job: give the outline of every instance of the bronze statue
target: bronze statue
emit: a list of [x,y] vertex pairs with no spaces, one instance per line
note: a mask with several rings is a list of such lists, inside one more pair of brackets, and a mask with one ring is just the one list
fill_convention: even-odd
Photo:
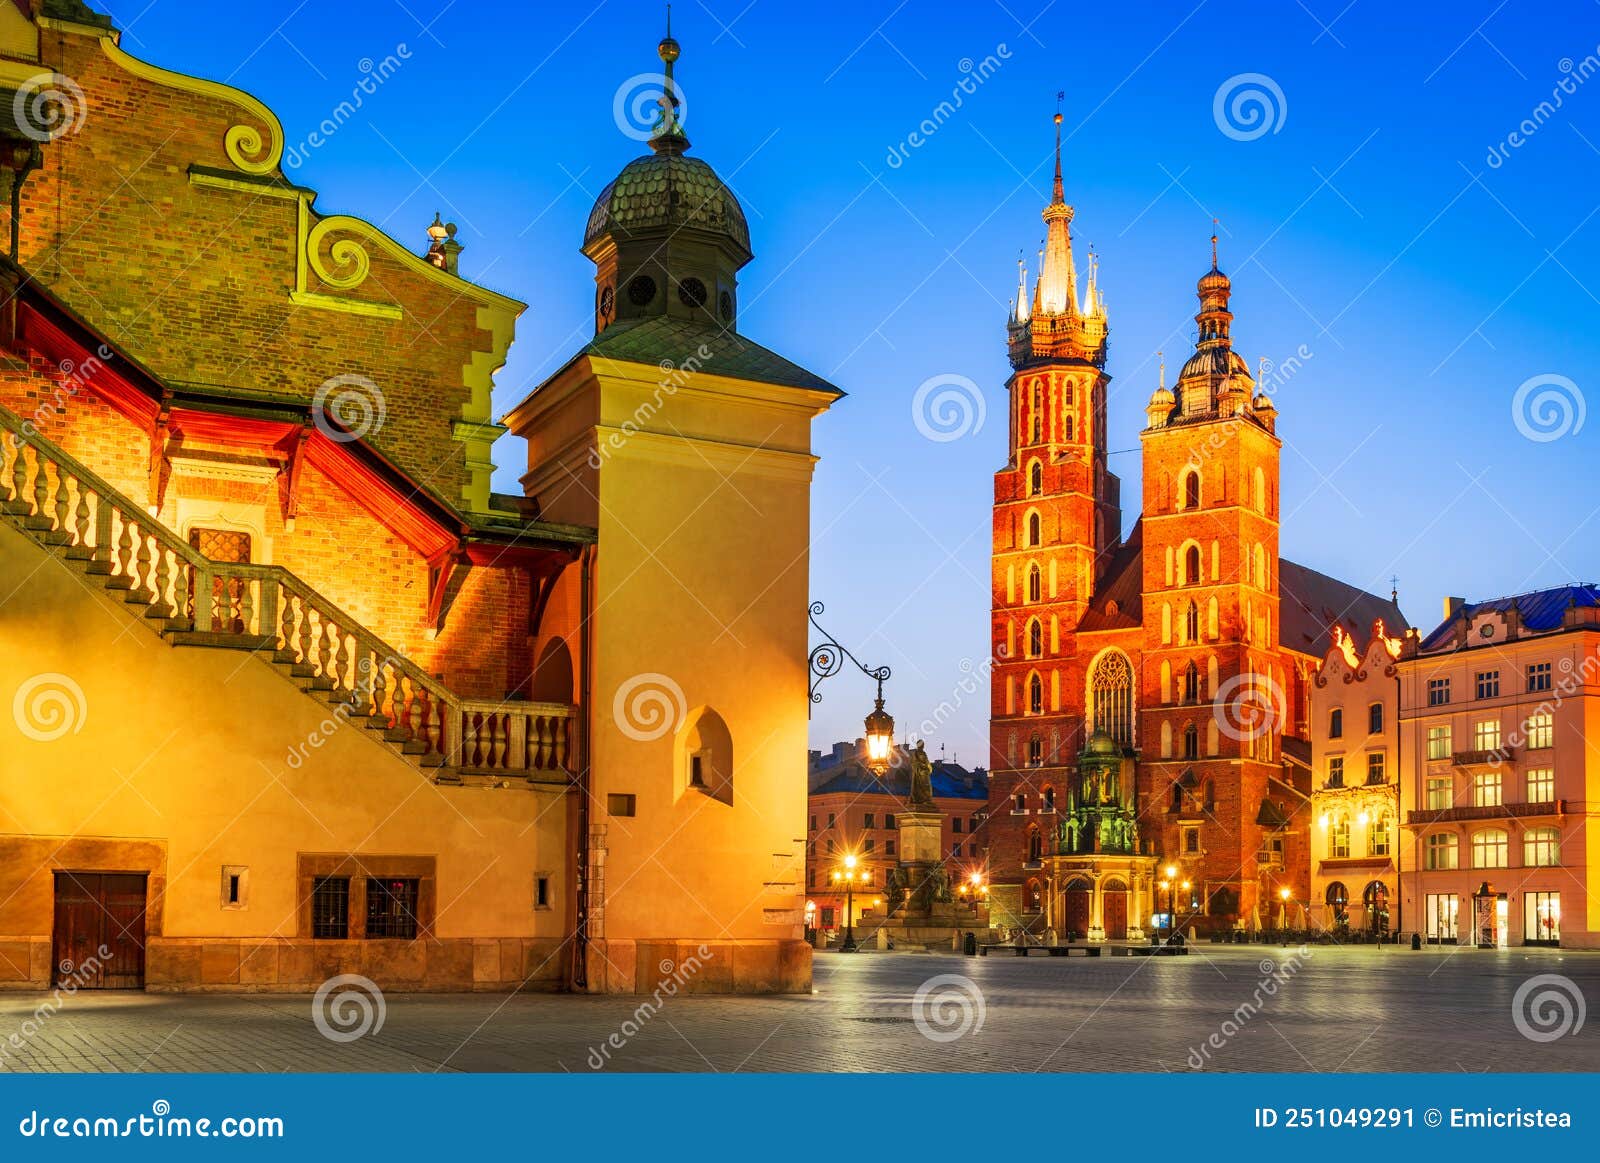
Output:
[[910,806],[915,809],[933,809],[935,805],[931,785],[932,764],[926,754],[923,742],[919,740],[910,757],[911,776],[910,791]]

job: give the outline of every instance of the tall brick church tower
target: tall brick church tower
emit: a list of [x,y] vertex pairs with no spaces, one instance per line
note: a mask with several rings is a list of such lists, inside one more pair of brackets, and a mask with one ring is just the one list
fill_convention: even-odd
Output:
[[1309,758],[1304,717],[1307,678],[1339,621],[1405,623],[1392,602],[1279,559],[1279,446],[1276,410],[1232,345],[1231,281],[1213,261],[1198,282],[1197,346],[1169,390],[1163,370],[1142,431],[1142,515],[1123,540],[1119,480],[1107,467],[1107,318],[1092,255],[1084,291],[1079,294],[1061,171],[1059,113],[1053,198],[1043,213],[1048,236],[1033,294],[1023,265],[1008,327],[1010,420],[1007,459],[994,479],[990,813],[984,826],[994,924],[1097,940],[1141,940],[1153,914],[1169,912],[1169,892],[1181,925],[1206,930],[1269,924],[1282,890],[1305,900]]

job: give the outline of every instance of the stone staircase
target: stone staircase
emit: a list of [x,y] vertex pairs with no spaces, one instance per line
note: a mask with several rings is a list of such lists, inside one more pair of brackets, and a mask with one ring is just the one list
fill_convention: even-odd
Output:
[[0,517],[129,606],[172,646],[228,649],[250,653],[310,695],[332,706],[335,718],[373,733],[384,745],[439,783],[512,785],[566,783],[576,766],[572,745],[574,709],[564,704],[470,700],[457,696],[285,568],[276,566],[213,561],[10,411],[0,407]]

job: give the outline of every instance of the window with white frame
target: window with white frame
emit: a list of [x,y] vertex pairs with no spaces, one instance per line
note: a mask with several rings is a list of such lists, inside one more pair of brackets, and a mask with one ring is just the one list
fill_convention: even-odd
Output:
[[1526,671],[1526,690],[1531,693],[1546,692],[1552,690],[1552,664],[1548,662],[1528,664]]
[[1327,787],[1342,787],[1344,783],[1344,756],[1333,756],[1328,758],[1327,777]]
[[1554,736],[1553,714],[1549,712],[1536,712],[1525,721],[1526,746],[1531,749],[1548,748],[1553,746]]
[[1336,859],[1349,858],[1351,850],[1351,825],[1347,814],[1339,813],[1334,817],[1330,830],[1329,849],[1331,858]]
[[1473,778],[1473,802],[1475,807],[1497,807],[1502,805],[1502,778],[1499,771],[1480,773]]
[[1451,777],[1432,777],[1427,780],[1426,789],[1426,805],[1429,810],[1444,810],[1452,807],[1453,790]]
[[1384,752],[1369,752],[1367,756],[1367,765],[1366,782],[1370,785],[1383,784],[1386,780],[1385,756]]
[[1387,811],[1380,811],[1375,816],[1368,833],[1368,847],[1369,855],[1375,857],[1389,855],[1391,847],[1392,825],[1391,819]]
[[1500,720],[1496,719],[1479,721],[1474,724],[1474,749],[1478,751],[1492,751],[1500,748],[1501,736]]
[[1523,835],[1523,865],[1530,867],[1540,867],[1553,866],[1560,864],[1560,838],[1558,829],[1554,827],[1538,827],[1528,829]]
[[1440,760],[1450,758],[1452,750],[1452,730],[1449,724],[1427,727],[1427,759],[1432,760]]
[[1502,829],[1485,829],[1472,835],[1472,867],[1476,869],[1505,868],[1508,864],[1508,833]]
[[1458,868],[1459,854],[1458,837],[1452,833],[1435,833],[1428,836],[1425,843],[1424,860],[1426,870],[1453,870]]
[[1543,767],[1528,770],[1526,774],[1526,797],[1528,803],[1549,803],[1555,801],[1555,774],[1553,768]]

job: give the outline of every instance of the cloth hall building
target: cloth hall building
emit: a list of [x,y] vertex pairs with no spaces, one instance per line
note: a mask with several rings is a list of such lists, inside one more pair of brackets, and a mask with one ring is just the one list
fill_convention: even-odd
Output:
[[1033,287],[1024,266],[1007,332],[1010,363],[1008,459],[994,477],[992,611],[991,791],[986,836],[994,924],[1085,939],[1140,939],[1171,900],[1181,926],[1204,930],[1262,927],[1285,889],[1301,902],[1307,895],[1309,793],[1308,682],[1329,648],[1335,623],[1406,625],[1394,602],[1280,558],[1279,413],[1233,345],[1232,280],[1213,262],[1198,280],[1197,345],[1170,389],[1161,378],[1150,397],[1143,431],[1140,512],[1124,537],[1120,481],[1107,464],[1108,314],[1093,257],[1080,282],[1071,239],[1073,208],[1064,199],[1058,113],[1054,197],[1045,209],[1046,243]]

